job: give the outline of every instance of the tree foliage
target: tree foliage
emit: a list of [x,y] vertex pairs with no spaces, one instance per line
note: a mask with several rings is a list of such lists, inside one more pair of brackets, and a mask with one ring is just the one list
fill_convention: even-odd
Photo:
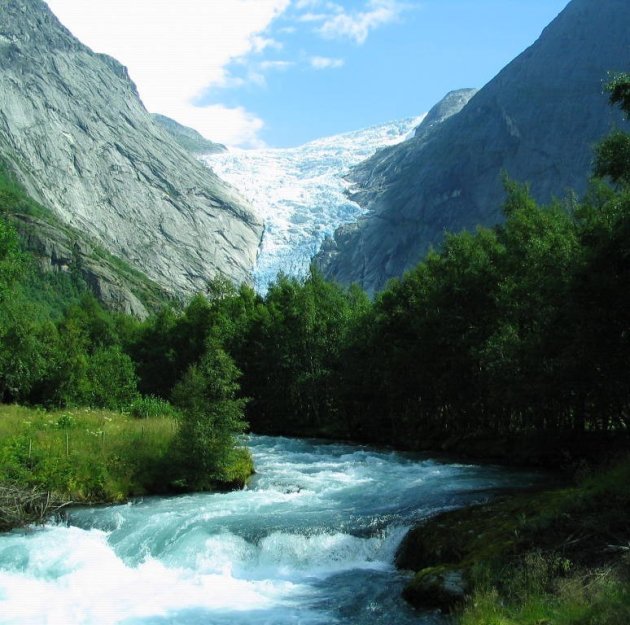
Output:
[[237,442],[235,437],[243,432],[246,425],[243,415],[246,400],[237,397],[239,372],[229,355],[220,347],[210,344],[205,354],[197,364],[191,365],[173,391],[173,402],[182,412],[182,419],[175,445],[175,455],[173,483],[197,490],[204,490],[222,482],[228,482]]

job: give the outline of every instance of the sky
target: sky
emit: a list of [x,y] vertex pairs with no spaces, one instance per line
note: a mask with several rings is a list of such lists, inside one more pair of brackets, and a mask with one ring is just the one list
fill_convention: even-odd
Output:
[[319,138],[425,113],[450,90],[467,87],[481,87],[537,38],[545,26],[569,3],[564,0],[47,0],[48,5],[66,27],[94,51],[108,53],[127,66],[148,111],[164,114],[194,128],[211,140],[243,148],[295,146]]

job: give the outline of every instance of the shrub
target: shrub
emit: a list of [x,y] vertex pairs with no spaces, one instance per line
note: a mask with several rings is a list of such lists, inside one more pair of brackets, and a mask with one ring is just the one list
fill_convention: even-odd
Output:
[[217,483],[233,482],[232,472],[234,463],[242,462],[235,447],[237,434],[242,433],[246,425],[243,416],[246,400],[235,398],[239,387],[236,381],[239,373],[231,358],[221,349],[211,346],[198,365],[191,366],[173,392],[174,403],[183,410],[180,428],[173,452],[175,472],[174,482],[185,488],[203,490],[216,488]]
[[153,395],[141,397],[134,400],[129,407],[130,415],[136,418],[165,417],[177,417],[177,410],[167,401]]
[[94,407],[101,407],[116,410],[122,410],[126,408],[139,398],[137,387],[137,378],[133,363],[130,358],[117,347],[99,348],[89,359],[87,374],[89,382],[90,393],[89,404]]

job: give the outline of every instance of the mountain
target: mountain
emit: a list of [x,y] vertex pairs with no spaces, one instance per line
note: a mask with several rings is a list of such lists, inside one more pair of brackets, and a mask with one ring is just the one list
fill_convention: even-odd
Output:
[[332,234],[339,225],[354,221],[363,212],[356,202],[346,196],[350,186],[345,177],[352,167],[381,149],[399,143],[412,134],[420,118],[414,118],[385,124],[362,130],[320,139],[298,147],[283,149],[232,150],[226,153],[209,155],[204,158],[220,176],[241,190],[265,222],[265,230],[254,274],[255,286],[263,292],[280,270],[290,275],[304,275],[324,239]]
[[50,209],[65,224],[90,237],[149,276],[163,288],[175,294],[190,293],[203,288],[209,278],[219,273],[239,282],[248,279],[254,266],[263,225],[240,195],[184,149],[147,113],[125,68],[110,57],[92,52],[65,29],[41,0],[0,0],[0,157],[33,199]]
[[478,90],[473,88],[468,88],[451,91],[430,110],[419,126],[415,130],[414,137],[420,139],[428,137],[431,132],[447,119],[460,112],[472,97],[476,94]]
[[194,129],[183,125],[172,119],[166,116],[158,114],[152,114],[153,120],[169,133],[181,147],[194,154],[205,154],[225,152],[227,149],[225,145],[213,142],[207,139]]
[[601,86],[609,71],[627,70],[630,64],[630,3],[626,0],[573,0],[543,32],[539,39],[474,96],[461,111],[432,130],[427,137],[423,133],[360,166],[352,177],[362,187],[354,197],[370,212],[353,226],[340,229],[317,260],[326,275],[343,283],[358,282],[371,292],[379,291],[389,278],[399,276],[418,262],[432,246],[439,245],[445,232],[496,224],[502,220],[501,207],[504,196],[502,172],[519,181],[528,181],[535,199],[545,202],[572,189],[581,194],[592,166],[592,147],[622,117],[609,107]]
[[48,283],[56,293],[49,293],[62,309],[67,302],[67,291],[56,289],[53,285],[72,284],[81,290],[86,287],[110,310],[121,312],[143,318],[159,308],[171,298],[165,291],[139,271],[133,269],[119,258],[112,255],[88,235],[65,224],[49,210],[33,201],[0,163],[0,221],[11,222],[19,233],[25,258],[31,258],[30,267],[36,270],[29,274],[35,279],[31,286],[37,291],[36,298],[46,297],[41,288]]
[[[381,188],[386,178],[396,179],[400,160],[399,155],[411,145],[424,143],[443,122],[460,112],[472,97],[477,93],[477,89],[457,89],[450,92],[424,115],[412,135],[403,143],[397,143],[382,149],[369,158],[353,167],[348,176],[353,185],[352,199],[363,206],[367,206],[372,199],[374,191]],[[334,244],[328,248],[334,251]]]

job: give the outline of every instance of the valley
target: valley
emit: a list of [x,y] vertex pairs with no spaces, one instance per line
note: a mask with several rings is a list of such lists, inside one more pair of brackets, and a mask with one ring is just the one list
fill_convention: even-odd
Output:
[[[284,0],[89,3],[60,0],[0,0],[0,625],[452,625],[628,625],[630,612],[630,5],[626,0],[533,0],[525,5],[479,7],[439,2],[366,1]],[[547,27],[501,69],[483,62],[544,12]],[[129,67],[111,57],[91,35],[112,28],[120,50]],[[478,62],[489,72],[479,90],[465,87]],[[374,108],[397,112],[376,124]],[[426,106],[425,92],[443,98]],[[439,65],[450,54],[457,65]]]
[[389,123],[366,129],[321,139],[296,148],[280,149],[232,150],[202,157],[204,161],[223,179],[241,191],[265,225],[262,240],[253,274],[257,290],[264,292],[280,272],[293,276],[303,277],[307,275],[310,264],[326,237],[331,237],[339,226],[357,221],[365,212],[351,197],[352,185],[348,180],[351,168],[373,155],[378,150],[397,144],[410,138],[423,117]]

